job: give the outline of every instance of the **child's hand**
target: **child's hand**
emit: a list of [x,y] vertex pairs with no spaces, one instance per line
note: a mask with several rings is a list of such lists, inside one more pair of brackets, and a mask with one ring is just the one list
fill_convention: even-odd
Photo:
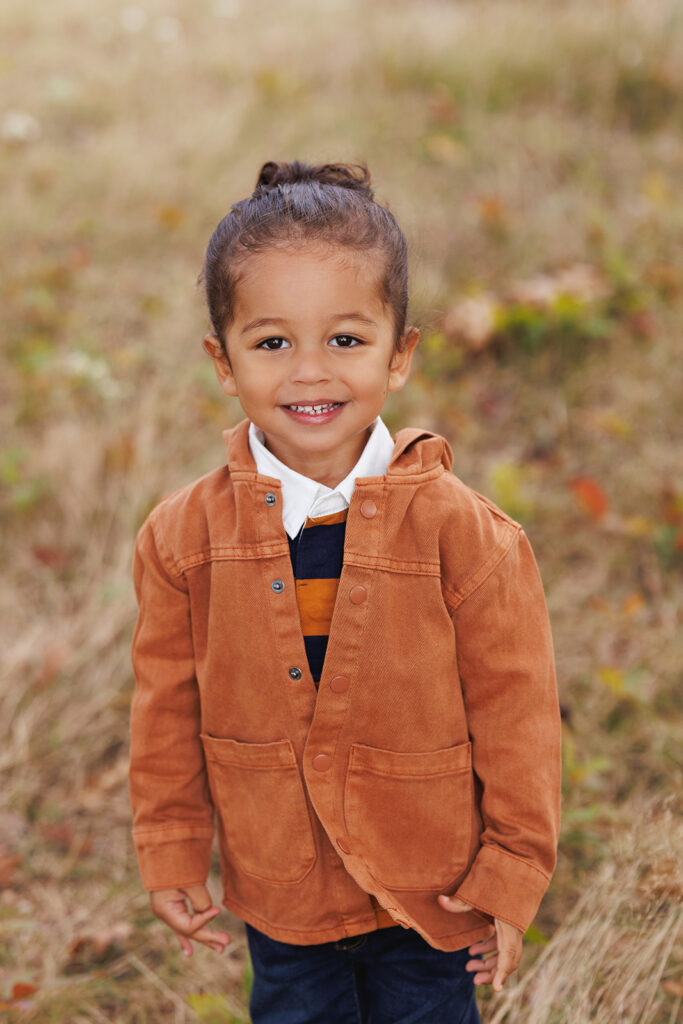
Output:
[[[186,956],[191,956],[193,951],[191,940],[201,942],[217,952],[223,952],[230,940],[228,933],[207,928],[204,926],[219,913],[221,908],[212,904],[212,899],[205,885],[195,885],[179,889],[158,890],[150,893],[152,911],[174,931]],[[186,900],[189,900],[193,913],[187,910]]]
[[[501,991],[506,980],[518,967],[521,959],[523,934],[517,927],[495,918],[495,933],[488,938],[478,942],[469,947],[469,954],[474,955],[491,954],[484,959],[469,960],[465,970],[476,972],[473,980],[476,985],[492,983],[495,991]],[[443,908],[451,912],[460,913],[475,909],[457,897],[440,895],[436,898]]]

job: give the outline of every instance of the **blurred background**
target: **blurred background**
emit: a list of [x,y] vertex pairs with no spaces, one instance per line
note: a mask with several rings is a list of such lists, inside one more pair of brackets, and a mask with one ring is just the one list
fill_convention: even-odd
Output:
[[208,236],[232,203],[250,192],[265,160],[368,161],[379,198],[394,210],[412,245],[412,319],[423,331],[414,377],[384,411],[391,432],[410,424],[441,432],[454,448],[454,472],[523,523],[538,557],[553,622],[565,734],[564,825],[557,873],[528,938],[522,968],[499,997],[479,993],[487,1022],[673,1022],[680,1019],[680,822],[674,795],[680,793],[683,533],[681,304],[683,5],[671,0],[364,0],[139,0],[55,0],[47,5],[4,0],[0,12],[0,134],[2,346],[0,464],[2,543],[0,730],[0,1018],[13,1022],[246,1022],[249,970],[240,922],[227,917],[234,944],[222,959],[202,947],[186,962],[169,931],[151,916],[133,855],[127,792],[127,714],[133,684],[128,652],[136,610],[129,571],[135,533],[146,513],[164,495],[224,461],[221,431],[243,418],[221,393],[200,342],[209,323],[197,281]]

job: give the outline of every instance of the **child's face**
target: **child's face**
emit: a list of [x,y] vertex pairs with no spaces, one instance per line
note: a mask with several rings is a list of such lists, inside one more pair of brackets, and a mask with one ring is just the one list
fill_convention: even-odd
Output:
[[[378,257],[349,250],[303,244],[295,248],[274,248],[245,259],[236,290],[234,319],[225,332],[229,362],[215,337],[207,336],[205,346],[213,358],[221,385],[226,394],[238,397],[246,416],[264,431],[268,448],[283,462],[299,472],[334,487],[354,466],[368,438],[367,428],[381,411],[388,392],[400,389],[407,379],[418,332],[410,329],[405,336],[405,351],[393,355],[394,324],[391,310],[384,306],[379,290]],[[324,411],[292,407],[332,406]]]

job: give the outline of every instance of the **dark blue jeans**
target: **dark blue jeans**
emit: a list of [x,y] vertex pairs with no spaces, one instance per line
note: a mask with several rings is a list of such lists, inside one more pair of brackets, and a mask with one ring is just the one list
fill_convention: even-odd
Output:
[[479,1024],[480,1020],[474,997],[473,975],[464,970],[469,957],[467,949],[447,953],[434,949],[413,930],[391,927],[336,941],[304,946],[275,941],[247,924],[246,930],[254,974],[250,1011],[253,1024]]

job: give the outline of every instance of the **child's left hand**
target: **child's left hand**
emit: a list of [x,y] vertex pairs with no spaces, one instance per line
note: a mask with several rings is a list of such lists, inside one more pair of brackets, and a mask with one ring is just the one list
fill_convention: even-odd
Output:
[[[478,942],[469,947],[469,954],[474,955],[490,954],[485,960],[479,959],[468,961],[465,969],[471,972],[475,970],[474,981],[475,985],[492,983],[495,991],[501,991],[506,979],[519,967],[522,951],[523,933],[513,925],[495,918],[495,933],[488,938]],[[437,898],[440,905],[449,912],[460,913],[476,909],[454,896],[439,895]]]

